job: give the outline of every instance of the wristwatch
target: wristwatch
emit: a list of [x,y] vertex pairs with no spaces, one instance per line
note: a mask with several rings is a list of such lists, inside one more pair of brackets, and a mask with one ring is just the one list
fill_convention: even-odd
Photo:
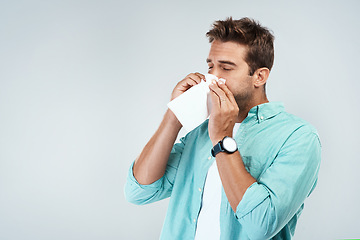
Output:
[[226,136],[221,140],[212,148],[211,153],[214,158],[218,153],[223,152],[229,153],[230,154],[235,152],[238,150],[236,141],[233,138]]

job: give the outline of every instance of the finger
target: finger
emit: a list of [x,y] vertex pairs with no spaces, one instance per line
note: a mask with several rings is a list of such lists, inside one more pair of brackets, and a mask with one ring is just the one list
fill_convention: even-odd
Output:
[[231,103],[237,105],[235,98],[233,94],[229,89],[224,82],[220,81],[218,83],[219,88],[223,90],[223,92],[224,92]]
[[196,85],[197,83],[197,82],[190,78],[187,77],[185,78],[177,84],[179,85],[177,86],[180,86],[184,88],[186,89],[184,90],[186,90]]
[[206,81],[205,77],[206,76],[198,72],[195,72],[197,73],[193,73],[196,75],[202,79],[202,80]]
[[195,82],[197,81],[193,79],[189,76],[190,74],[183,79],[183,80],[178,83],[178,86],[184,89],[181,90],[184,91],[185,91],[190,88],[198,84],[198,82]]
[[218,83],[214,82],[213,83],[209,85],[209,87],[218,97],[220,102],[220,106],[222,106],[223,105],[231,102],[228,98],[224,91],[218,86]]
[[197,84],[199,84],[200,83],[202,78],[196,74],[194,73],[192,73],[190,74],[186,77],[192,80]]

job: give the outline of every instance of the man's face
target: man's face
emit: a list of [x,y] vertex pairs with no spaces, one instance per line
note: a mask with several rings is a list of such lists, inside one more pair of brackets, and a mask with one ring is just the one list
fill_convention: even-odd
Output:
[[247,50],[245,46],[234,42],[223,42],[214,40],[212,43],[207,61],[209,68],[208,73],[212,74],[220,78],[226,79],[226,85],[234,95],[239,107],[243,105],[248,103],[251,99],[254,90],[253,79],[249,74],[249,67],[244,60],[245,54]]

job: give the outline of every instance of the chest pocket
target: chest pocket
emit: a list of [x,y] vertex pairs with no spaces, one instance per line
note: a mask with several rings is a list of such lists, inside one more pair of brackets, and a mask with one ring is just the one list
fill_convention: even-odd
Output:
[[242,156],[243,162],[247,171],[250,173],[252,177],[253,177],[257,180],[261,174],[263,172],[266,160],[265,158],[261,158],[260,156]]

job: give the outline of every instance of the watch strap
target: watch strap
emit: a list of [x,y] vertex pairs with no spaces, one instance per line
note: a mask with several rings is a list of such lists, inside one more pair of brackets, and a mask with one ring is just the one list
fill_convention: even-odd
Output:
[[231,140],[235,141],[235,145],[236,143],[236,142],[233,138],[226,136],[221,140],[211,149],[211,153],[214,158],[218,153],[222,152],[231,153],[229,154],[236,152],[238,150],[237,146],[236,144],[236,149],[233,151],[234,150],[230,150],[226,149],[223,145],[223,141],[227,138],[233,139]]
[[211,153],[214,158],[218,153],[223,151],[222,147],[221,146],[221,141],[220,141],[212,148]]

